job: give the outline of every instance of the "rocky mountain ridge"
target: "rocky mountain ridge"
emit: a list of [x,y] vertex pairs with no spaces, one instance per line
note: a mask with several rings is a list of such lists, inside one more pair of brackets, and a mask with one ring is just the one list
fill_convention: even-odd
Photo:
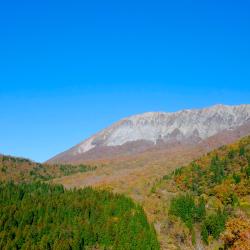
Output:
[[208,138],[224,131],[232,131],[246,124],[250,124],[250,105],[245,104],[236,106],[217,105],[207,108],[202,109],[184,110],[176,112],[152,112],[131,116],[123,119],[114,124],[65,152],[53,158],[52,161],[63,161],[67,158],[73,159],[80,156],[95,155],[100,158],[102,154],[106,154],[110,150],[115,151],[118,149],[126,154],[131,152],[140,152],[146,149],[160,145],[191,144],[197,143]]

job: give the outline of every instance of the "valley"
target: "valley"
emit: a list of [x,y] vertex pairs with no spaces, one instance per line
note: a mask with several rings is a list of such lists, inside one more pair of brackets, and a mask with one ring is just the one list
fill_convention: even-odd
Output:
[[[178,143],[173,141],[171,145],[160,143],[152,147],[144,148],[141,152],[137,151],[140,140],[137,144],[130,144],[129,154],[122,152],[120,147],[118,150],[118,156],[114,150],[114,155],[107,154],[104,160],[102,154],[95,159],[88,159],[85,161],[94,164],[98,166],[95,171],[57,178],[52,182],[62,184],[67,188],[75,188],[91,186],[110,190],[117,193],[122,193],[127,195],[143,206],[150,222],[154,224],[161,245],[161,249],[194,249],[194,245],[192,242],[192,238],[185,228],[180,222],[174,225],[173,231],[181,230],[182,234],[169,233],[168,225],[168,215],[169,203],[171,199],[176,194],[158,188],[163,176],[168,175],[180,166],[185,165],[193,160],[198,158],[214,149],[226,144],[232,143],[246,135],[250,134],[250,130],[249,115],[246,115],[244,123],[228,130],[223,129],[214,135],[202,140],[192,141],[192,143],[182,142]],[[199,229],[196,228],[197,242],[202,248],[211,249],[211,246],[205,246],[199,235]],[[182,243],[178,237],[185,238],[185,243]],[[80,155],[75,154],[76,159],[80,159]],[[215,109],[224,109],[220,106]],[[87,155],[84,151],[81,155]],[[136,149],[132,151],[134,145]],[[215,122],[217,122],[218,116]]]
[[[48,186],[62,188],[65,197],[72,192],[77,196],[77,190],[94,190],[110,195],[130,197],[132,204],[137,204],[145,213],[146,219],[151,231],[152,241],[152,249],[144,240],[137,246],[124,245],[118,246],[114,237],[121,233],[118,226],[106,235],[104,240],[92,240],[85,244],[85,249],[108,249],[113,246],[117,249],[140,249],[143,244],[151,249],[173,250],[182,249],[216,249],[229,247],[236,250],[235,246],[248,244],[248,224],[250,200],[249,199],[250,191],[248,174],[249,148],[250,142],[248,137],[244,137],[250,134],[250,114],[249,105],[238,106],[234,107],[220,105],[194,112],[206,115],[201,119],[204,123],[202,131],[208,131],[212,127],[218,130],[213,134],[202,139],[198,134],[186,131],[190,135],[185,139],[175,132],[171,132],[171,141],[165,141],[159,140],[153,144],[147,141],[124,142],[124,145],[113,146],[97,146],[86,152],[80,151],[82,143],[44,163],[36,163],[26,159],[0,155],[0,182],[7,183],[12,182],[19,185],[13,188],[19,189],[24,185],[32,185],[41,182]],[[240,226],[244,235],[239,242],[236,238],[231,246],[226,232],[230,233],[232,223],[240,223],[238,218],[245,218],[246,224]],[[43,240],[52,246],[59,244],[64,245],[65,249],[70,249],[77,236],[73,236],[70,241],[63,241],[59,242]],[[212,223],[217,226],[218,217],[224,218],[215,233],[209,229]],[[236,200],[228,204],[222,199],[228,192]],[[158,126],[167,126],[156,120],[150,128],[157,131]],[[8,237],[0,234],[4,245],[14,246],[8,241]],[[142,126],[142,132],[145,125],[149,129],[148,121],[144,121],[135,127]],[[219,124],[231,121],[227,129]],[[223,173],[220,179],[213,182],[213,175],[218,176]],[[61,208],[58,202],[58,210],[63,209],[67,214],[67,207]],[[96,235],[102,234],[100,230],[107,230],[97,228]],[[107,227],[111,218],[107,220],[103,226]],[[140,235],[135,236],[135,242],[139,241]],[[33,186],[27,186],[27,190],[33,190]],[[159,246],[155,241],[155,236],[159,240]],[[225,166],[219,162],[229,162]],[[44,244],[37,240],[34,244]],[[230,190],[226,190],[226,185],[230,186]],[[136,221],[137,225],[140,229],[140,222]],[[91,237],[83,234],[82,238]],[[100,216],[105,209],[98,212]],[[130,139],[131,130],[127,135]],[[108,137],[112,137],[112,133],[109,133]],[[82,144],[89,143],[90,139]],[[211,167],[212,162],[216,167]],[[192,131],[195,127],[189,127]],[[185,206],[187,210],[182,211]],[[183,111],[189,113],[193,111]],[[213,160],[215,155],[217,160]],[[215,169],[220,166],[219,170]]]
[[0,236],[0,250],[250,250],[250,1],[168,1],[164,0],[148,1],[129,0],[91,1],[31,1],[1,1],[0,14]]
[[[78,188],[88,186],[93,186],[98,188],[110,190],[116,193],[122,193],[127,195],[137,202],[142,205],[150,222],[154,224],[161,245],[161,249],[179,249],[178,246],[182,249],[194,249],[191,237],[188,233],[188,229],[179,222],[172,230],[171,235],[168,226],[168,216],[169,202],[176,194],[167,190],[162,188],[162,180],[163,176],[171,174],[179,166],[185,165],[189,162],[200,157],[210,151],[206,148],[209,142],[214,140],[211,138],[201,146],[187,149],[178,152],[171,152],[167,158],[166,153],[162,153],[165,157],[159,157],[159,151],[155,157],[150,156],[148,159],[144,154],[141,158],[132,159],[128,159],[121,162],[117,161],[109,162],[109,164],[100,166],[94,172],[79,173],[75,175],[54,179],[52,182],[62,184],[67,188]],[[184,244],[181,244],[177,237],[183,237],[186,239]],[[179,236],[175,232],[180,230],[184,236]],[[206,247],[202,242],[200,244],[207,249],[211,249],[211,246]],[[199,238],[199,229],[195,229],[197,232],[197,238]],[[217,147],[224,145],[221,140]]]

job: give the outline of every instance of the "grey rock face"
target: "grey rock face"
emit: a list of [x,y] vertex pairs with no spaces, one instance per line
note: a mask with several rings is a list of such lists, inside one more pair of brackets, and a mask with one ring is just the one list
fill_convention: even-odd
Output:
[[211,107],[203,109],[185,110],[172,113],[160,112],[152,112],[136,115],[123,119],[84,141],[72,149],[71,152],[74,155],[83,154],[94,148],[102,146],[106,147],[115,146],[120,146],[126,143],[140,141],[140,140],[152,142],[156,144],[160,141],[166,143],[188,141],[196,141],[205,139],[218,133],[225,130],[232,130],[250,121],[250,105],[229,106],[221,105],[216,105]]

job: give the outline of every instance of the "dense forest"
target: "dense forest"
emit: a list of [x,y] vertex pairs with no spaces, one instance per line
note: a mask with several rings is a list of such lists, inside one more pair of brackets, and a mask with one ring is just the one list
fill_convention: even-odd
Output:
[[130,249],[160,249],[154,229],[148,222],[144,212],[141,206],[135,204],[131,199],[121,195],[111,193],[107,191],[88,188],[76,190],[65,190],[61,185],[51,185],[39,183],[27,184],[15,184],[11,182],[0,184],[0,249],[61,249],[119,249],[123,250]]
[[[250,249],[250,136],[244,138],[238,142],[228,146],[223,146],[218,149],[211,152],[186,166],[177,169],[169,175],[164,176],[157,184],[154,188],[154,192],[161,190],[166,191],[173,196],[169,205],[169,220],[173,223],[178,222],[178,218],[189,231],[194,245],[196,244],[196,239],[200,238],[209,249]],[[195,232],[200,231],[200,236]]]
[[0,155],[0,181],[13,181],[18,183],[22,182],[39,181],[47,181],[64,176],[69,175],[75,174],[75,173],[91,171],[95,170],[96,168],[95,166],[91,166],[80,164],[81,165],[59,164],[52,164],[54,165],[36,163],[24,158],[15,157]]
[[[65,190],[61,185],[51,185],[47,182],[55,178],[80,172],[93,171],[97,167],[84,165],[51,165],[35,163],[25,159],[0,155],[0,249],[113,249],[160,249],[154,227],[148,223],[147,218],[141,206],[134,203],[130,198],[107,191],[88,188],[76,190]],[[197,244],[205,249],[221,249],[246,250],[250,249],[250,135],[233,144],[221,147],[192,162],[188,166],[179,167],[169,174],[156,181],[152,188],[149,198],[156,197],[162,208],[159,212],[155,209],[156,218],[160,218],[160,230],[165,232],[170,249],[193,249]]]
[[67,164],[53,165],[35,163],[27,159],[0,155],[0,249],[52,249],[74,249],[159,249],[159,244],[153,226],[148,223],[147,218],[141,206],[134,203],[130,198],[107,191],[88,188],[76,190],[65,190],[63,186],[46,183],[52,179],[81,172],[93,171],[97,167],[85,165],[71,165]]

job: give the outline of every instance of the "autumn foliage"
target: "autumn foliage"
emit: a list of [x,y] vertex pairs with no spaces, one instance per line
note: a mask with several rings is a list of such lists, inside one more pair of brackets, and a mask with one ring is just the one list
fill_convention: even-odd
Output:
[[[210,244],[213,240],[223,239],[224,243],[223,248],[227,249],[230,248],[237,250],[246,249],[250,249],[250,225],[249,221],[250,209],[250,174],[250,135],[231,145],[221,147],[205,155],[199,159],[186,166],[177,169],[169,175],[163,177],[162,182],[171,183],[178,188],[177,196],[173,198],[170,204],[169,213],[179,217],[184,223],[190,229],[197,225],[197,228],[201,228],[201,237],[205,244]],[[204,208],[203,217],[196,221],[194,212],[201,197],[204,199]],[[240,211],[243,217],[237,217],[236,211]],[[242,204],[244,199],[244,207]]]
[[226,249],[231,248],[234,250],[249,250],[250,248],[250,219],[242,216],[241,217],[235,218],[231,218],[226,224],[226,229],[222,236],[223,241],[224,240]]

